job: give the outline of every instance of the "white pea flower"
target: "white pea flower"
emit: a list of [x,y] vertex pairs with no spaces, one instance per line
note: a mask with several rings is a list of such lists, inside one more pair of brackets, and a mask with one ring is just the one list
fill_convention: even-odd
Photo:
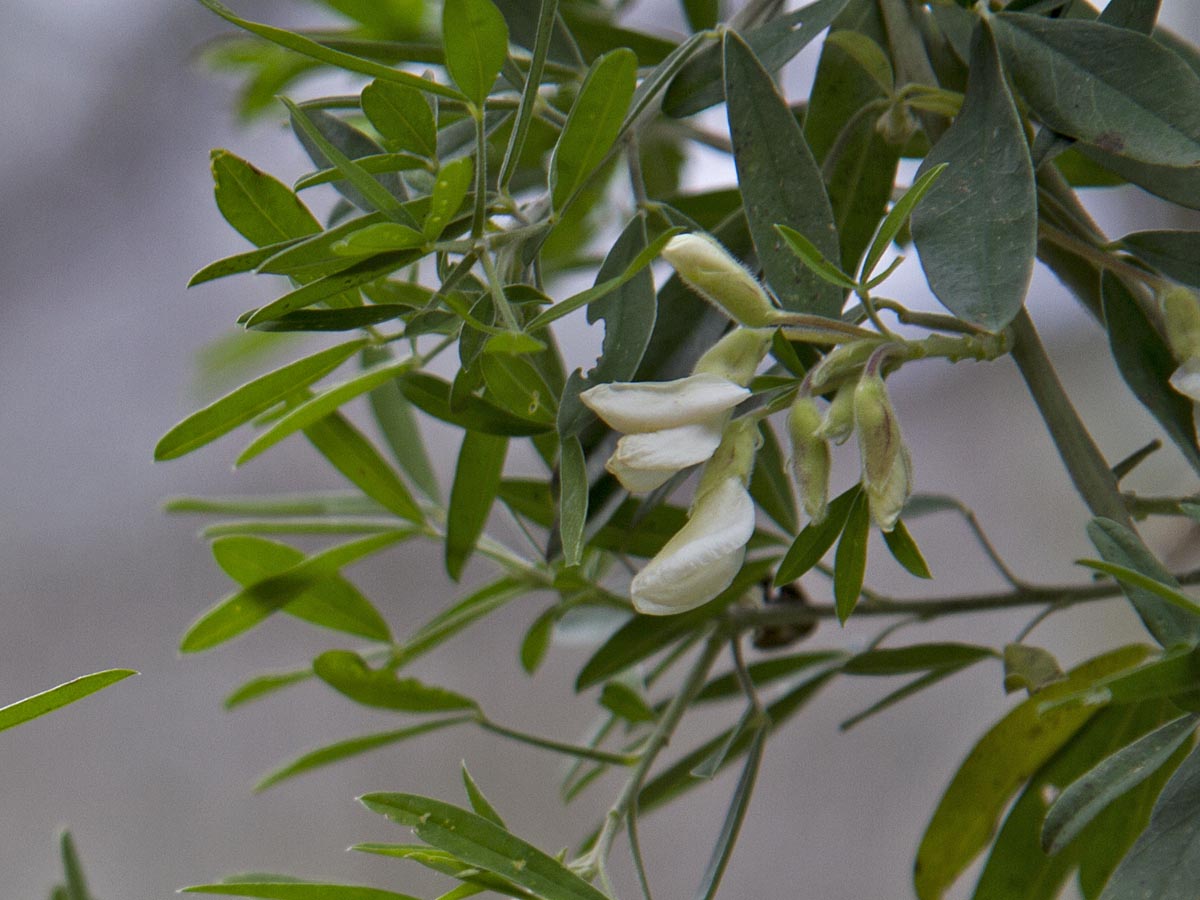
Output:
[[688,611],[712,600],[730,585],[744,563],[746,545],[755,530],[755,507],[747,488],[756,450],[761,440],[756,423],[743,420],[730,425],[712,459],[705,468],[687,522],[631,581],[630,590],[635,609],[645,615],[669,615]]

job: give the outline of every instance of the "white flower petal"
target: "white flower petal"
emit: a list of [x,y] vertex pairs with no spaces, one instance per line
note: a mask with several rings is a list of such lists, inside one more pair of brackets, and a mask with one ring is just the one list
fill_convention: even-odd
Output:
[[645,493],[656,489],[666,483],[678,470],[673,468],[663,469],[635,468],[626,466],[614,455],[606,462],[606,468],[621,484],[629,493]]
[[614,454],[624,466],[653,469],[669,468],[677,471],[710,459],[720,443],[726,415],[720,414],[706,423],[685,425],[653,432],[627,435],[620,439]]
[[610,426],[627,434],[646,433],[704,421],[721,412],[731,409],[750,396],[750,391],[720,376],[711,374],[698,374],[667,382],[621,382],[599,385],[581,393],[579,399]]
[[728,587],[742,566],[746,545],[755,528],[755,506],[746,488],[738,477],[729,477],[702,496],[696,505],[688,522],[634,578],[630,587],[635,608],[640,614],[665,615],[684,612],[708,602]]
[[1176,369],[1169,379],[1171,386],[1179,393],[1200,404],[1200,359],[1193,358],[1188,360]]

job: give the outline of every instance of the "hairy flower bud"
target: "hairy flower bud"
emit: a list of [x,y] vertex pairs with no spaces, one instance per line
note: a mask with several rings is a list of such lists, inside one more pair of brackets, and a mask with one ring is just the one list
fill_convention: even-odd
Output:
[[856,383],[848,381],[837,390],[825,414],[824,419],[818,431],[818,436],[839,445],[845,442],[854,431],[854,414],[853,401]]
[[775,322],[779,313],[758,280],[714,239],[706,234],[693,233],[679,235],[671,239],[662,251],[662,256],[673,266],[680,277],[692,290],[725,312],[738,323],[752,327],[765,327]]
[[792,468],[804,510],[814,523],[822,521],[827,511],[831,456],[829,445],[822,437],[823,418],[814,399],[808,396],[800,396],[790,407],[788,417],[788,428],[792,446]]
[[1177,362],[1184,363],[1192,359],[1200,359],[1200,299],[1190,289],[1180,286],[1173,286],[1163,292],[1159,299],[1164,319],[1166,340]]
[[748,385],[754,376],[759,364],[769,349],[772,336],[772,331],[764,329],[735,328],[724,336],[698,359],[693,369],[694,376],[705,375],[718,376],[739,385]]
[[881,377],[876,374],[864,374],[856,385],[853,398],[854,417],[861,457],[864,484],[868,486],[872,484],[881,485],[891,474],[895,461],[901,450],[902,442],[897,419]]
[[901,446],[890,470],[882,482],[867,482],[866,487],[870,515],[875,524],[885,533],[893,530],[911,493],[911,483],[912,479],[911,458],[907,447]]

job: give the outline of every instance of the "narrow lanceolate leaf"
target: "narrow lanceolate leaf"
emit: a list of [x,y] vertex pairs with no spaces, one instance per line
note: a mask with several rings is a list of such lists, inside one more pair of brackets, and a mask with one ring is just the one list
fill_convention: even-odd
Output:
[[363,89],[360,100],[362,110],[383,138],[395,149],[415,153],[428,159],[433,159],[437,157],[436,126],[431,108],[422,93],[414,88],[377,79]]
[[[297,596],[282,609],[289,614],[316,625],[382,642],[391,641],[391,632],[385,620],[370,602],[351,583],[340,577],[335,576],[318,580],[307,590]],[[265,579],[280,575],[304,562],[305,554],[286,544],[254,536],[238,535],[217,538],[212,544],[213,556],[220,567],[241,586],[248,588]]]
[[439,237],[463,204],[471,184],[474,171],[474,160],[470,157],[463,157],[444,164],[438,174],[430,197],[429,210],[422,226],[425,237],[429,240],[434,240]]
[[333,650],[322,654],[314,660],[313,669],[317,676],[343,695],[364,706],[401,712],[428,713],[474,710],[478,706],[473,699],[441,687],[428,685],[414,678],[399,678],[391,669],[372,669],[360,655],[349,651]]
[[847,675],[872,676],[891,676],[921,672],[960,668],[987,659],[997,657],[996,652],[988,647],[956,643],[928,643],[896,648],[878,648],[860,653],[847,660],[840,670]]
[[834,543],[841,533],[851,509],[861,493],[861,487],[856,485],[833,500],[829,505],[825,518],[819,523],[810,523],[796,538],[780,563],[775,579],[775,584],[783,584],[796,580],[817,564]]
[[785,225],[805,236],[825,258],[838,258],[839,246],[832,211],[820,172],[793,113],[751,48],[731,31],[724,38],[725,85],[729,126],[746,216],[765,278],[785,309],[834,317],[841,313],[842,291],[818,277],[787,248],[774,226]]
[[[419,424],[410,404],[403,394],[398,383],[392,380],[370,392],[369,401],[373,415],[393,456],[412,483],[434,502],[440,502],[440,489],[425,447]],[[375,349],[364,352],[363,364],[378,364],[392,357],[386,349]]]
[[217,0],[199,0],[205,7],[232,24],[289,50],[338,68],[407,85],[426,92],[454,99],[465,99],[458,91],[385,64],[329,48],[309,38],[278,28],[240,18]]
[[1041,836],[1043,849],[1048,853],[1057,853],[1073,840],[1094,818],[1116,799],[1154,774],[1194,732],[1199,716],[1192,714],[1178,718],[1160,727],[1108,757],[1066,788],[1047,812]]
[[469,430],[464,436],[451,492],[446,534],[445,557],[447,572],[457,581],[485,526],[500,483],[508,442],[505,437]]
[[169,430],[156,445],[154,456],[159,461],[177,458],[207,444],[260,414],[338,367],[367,343],[365,339],[357,339],[324,350],[255,379],[190,416]]
[[601,57],[592,65],[556,144],[551,162],[550,183],[553,208],[559,211],[575,196],[604,160],[619,132],[633,95],[637,77],[637,58],[631,50],[620,48]]
[[845,290],[853,290],[856,286],[855,281],[824,256],[809,239],[794,229],[787,226],[776,225],[776,230],[786,243],[791,252],[815,274],[827,282]]
[[137,673],[129,669],[111,669],[83,676],[40,693],[0,708],[0,731],[6,730],[70,704]]
[[578,565],[582,556],[584,527],[586,523],[588,506],[588,484],[586,460],[578,437],[570,436],[561,441],[559,474],[560,487],[559,527],[563,550],[564,564],[568,566]]
[[1132,392],[1157,421],[1196,471],[1200,473],[1200,454],[1196,442],[1193,403],[1171,387],[1169,380],[1178,365],[1167,343],[1143,310],[1135,297],[1118,278],[1106,272],[1101,279],[1102,308],[1112,354],[1118,369]]
[[228,711],[314,677],[311,667],[285,672],[269,673],[256,676],[245,682],[228,694],[222,704]]
[[486,617],[526,591],[526,587],[513,579],[504,577],[482,587],[440,613],[420,627],[393,650],[391,658],[391,667],[398,669],[443,643],[474,623]]
[[503,16],[492,0],[447,0],[443,6],[442,32],[447,71],[460,90],[478,107],[482,107],[508,55],[508,30]]
[[304,239],[298,237],[264,246],[217,260],[201,268],[190,278],[187,284],[189,288],[206,282],[233,275],[252,271],[279,252],[295,245]]
[[921,176],[944,163],[947,167],[912,213],[912,231],[927,279],[938,299],[956,316],[994,331],[1006,326],[1022,308],[1033,269],[1037,239],[1036,188],[1024,129],[1008,89],[990,27],[980,24],[973,40],[972,64],[962,111],[922,163]]
[[263,898],[267,900],[417,900],[411,896],[374,888],[326,883],[280,882],[263,881],[255,882],[239,882],[201,885],[182,888],[182,892],[253,898]]
[[886,249],[907,224],[916,206],[929,191],[944,170],[947,164],[943,163],[931,167],[917,178],[912,185],[896,203],[882,222],[872,242],[863,262],[861,279],[864,283],[870,280],[875,268]]
[[1137,232],[1124,236],[1119,243],[1120,248],[1126,250],[1170,278],[1195,287],[1200,287],[1200,231],[1162,230]]
[[63,892],[66,900],[93,900],[93,896],[88,888],[81,864],[72,838],[69,832],[64,831],[60,840],[60,852],[63,865],[65,881]]
[[255,791],[262,791],[281,782],[314,770],[382,747],[391,746],[428,733],[471,721],[474,715],[465,715],[427,722],[406,728],[356,737],[315,749],[306,753],[262,778],[255,787]]
[[1200,163],[1200,79],[1179,56],[1147,36],[1126,29],[1077,19],[1057,19],[1003,12],[994,17],[996,39],[1004,55],[1014,84],[1034,115],[1052,129],[1116,155],[1163,166],[1184,167]]
[[468,798],[475,813],[492,822],[502,828],[506,828],[504,821],[484,794],[468,771],[465,762],[461,765],[461,775]]
[[916,577],[926,579],[932,578],[926,562],[919,548],[902,521],[897,521],[892,531],[883,533],[884,540],[891,554],[908,572]]
[[746,762],[733,793],[718,839],[701,882],[695,896],[701,900],[713,900],[717,895],[721,880],[735,844],[751,798],[761,762],[768,730],[767,723],[762,723],[753,732]]
[[561,863],[482,816],[434,799],[408,794],[378,794],[365,795],[360,801],[368,808],[414,830],[416,835],[433,846],[452,854],[467,863],[501,876],[544,900],[606,900],[605,896]]
[[421,522],[424,518],[410,491],[394,470],[383,458],[371,442],[340,413],[333,413],[307,426],[303,431],[311,444],[340,472],[369,498],[399,517],[415,522]]
[[1043,714],[1039,712],[1046,700],[1078,690],[1112,672],[1127,668],[1145,657],[1146,647],[1129,646],[1108,653],[1073,669],[1068,680],[1053,686],[1009,711],[972,749],[940,800],[919,847],[914,872],[914,884],[919,900],[939,899],[990,840],[1006,806],[1030,774],[1051,758],[1098,709],[1086,706],[1063,706]]
[[834,584],[835,602],[839,620],[843,625],[855,608],[862,590],[866,566],[870,520],[866,496],[860,493],[850,508],[835,555],[834,572]]
[[210,154],[216,202],[226,221],[248,240],[260,248],[319,232],[322,226],[289,187],[226,150],[216,149]]
[[181,653],[197,652],[213,648],[246,632],[323,580],[336,576],[340,569],[412,535],[412,531],[394,531],[342,544],[316,554],[278,573],[256,582],[229,596],[207,611],[189,627],[180,644]]
[[352,378],[333,386],[294,406],[287,413],[254,439],[239,456],[235,464],[239,466],[258,456],[288,436],[308,427],[361,395],[388,383],[413,367],[414,360],[409,358],[385,362],[362,372]]
[[[1177,590],[1178,583],[1146,547],[1137,535],[1115,522],[1102,518],[1095,518],[1087,525],[1088,536],[1106,562],[1133,570],[1146,578],[1151,586],[1136,583],[1127,577],[1120,580],[1123,591],[1150,633],[1161,646],[1168,648],[1187,644],[1194,645],[1200,640],[1200,614],[1176,603],[1154,590],[1153,585]],[[1196,605],[1186,598],[1188,606]]]
[[1200,805],[1200,750],[1193,750],[1168,781],[1155,805],[1148,825],[1115,872],[1100,900],[1127,900],[1131,898],[1152,898],[1156,900],[1187,900],[1195,895],[1196,873],[1200,867],[1200,817],[1195,814]]

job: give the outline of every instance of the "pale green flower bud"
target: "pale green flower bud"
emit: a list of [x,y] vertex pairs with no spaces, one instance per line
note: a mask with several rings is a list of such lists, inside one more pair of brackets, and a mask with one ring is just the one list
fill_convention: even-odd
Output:
[[866,487],[870,515],[875,524],[883,531],[888,532],[893,530],[911,493],[912,472],[911,467],[911,458],[907,447],[901,446],[887,475],[881,482],[867,482]]
[[772,336],[772,331],[765,329],[736,328],[724,336],[697,361],[693,369],[694,375],[708,374],[718,376],[743,387],[749,384],[756,372],[759,364],[769,349]]
[[824,419],[817,433],[819,437],[839,445],[845,442],[854,431],[854,414],[853,401],[856,382],[847,382],[837,390],[830,405],[825,414]]
[[698,233],[677,235],[667,243],[661,254],[675,269],[682,280],[695,292],[725,312],[738,323],[752,327],[765,327],[775,322],[779,313],[758,280],[711,236]]
[[872,354],[879,348],[878,341],[856,340],[836,347],[824,355],[811,371],[808,377],[811,385],[815,392],[823,394],[825,385],[835,383],[842,378],[855,373],[862,369]]
[[896,460],[901,451],[902,441],[897,419],[882,379],[878,374],[863,374],[855,388],[853,402],[855,423],[861,456],[864,486],[882,485],[891,475]]
[[1164,319],[1166,339],[1174,356],[1178,362],[1183,363],[1193,359],[1200,359],[1200,299],[1190,290],[1181,286],[1173,286],[1162,293],[1159,300]]
[[808,396],[801,396],[792,404],[788,414],[788,426],[792,447],[792,468],[804,510],[814,523],[822,521],[827,511],[831,458],[829,445],[821,436],[823,418],[815,400]]
[[885,141],[894,146],[904,146],[919,127],[917,122],[906,104],[902,102],[896,102],[891,104],[877,120],[875,126],[875,130]]
[[725,427],[720,443],[705,466],[696,493],[694,503],[717,483],[727,478],[738,478],[744,485],[749,483],[757,451],[763,442],[757,422],[752,419],[741,419],[730,423]]

